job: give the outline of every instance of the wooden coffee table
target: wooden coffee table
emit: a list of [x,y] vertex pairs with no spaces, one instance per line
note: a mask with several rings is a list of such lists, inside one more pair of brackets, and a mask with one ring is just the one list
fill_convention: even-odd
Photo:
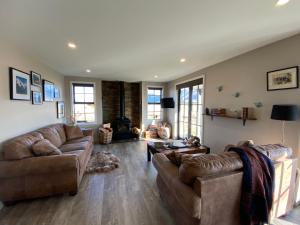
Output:
[[163,153],[167,154],[173,151],[190,154],[194,154],[201,153],[209,154],[210,152],[210,148],[206,146],[203,145],[199,147],[184,147],[175,149],[171,148],[167,148],[163,146],[161,146],[157,147],[155,143],[156,142],[149,141],[147,144],[147,157],[148,161],[151,161],[151,154],[153,155],[157,153]]

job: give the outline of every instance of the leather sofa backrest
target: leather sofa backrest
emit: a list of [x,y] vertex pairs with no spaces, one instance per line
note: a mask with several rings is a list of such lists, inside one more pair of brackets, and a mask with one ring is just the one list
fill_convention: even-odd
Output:
[[37,132],[41,133],[45,139],[49,140],[51,143],[57,147],[59,147],[66,142],[66,135],[65,133],[63,124],[54,124],[37,130]]
[[3,156],[4,160],[17,160],[34,156],[31,150],[31,146],[36,142],[40,140],[45,139],[44,138],[41,133],[37,132],[31,132],[12,139],[7,141],[3,144]]
[[284,146],[280,144],[268,144],[266,145],[258,145],[254,146],[256,150],[257,150],[268,156],[272,161],[281,161],[286,159],[292,157],[293,153],[293,151],[290,147]]
[[211,176],[217,174],[224,174],[228,173],[242,169],[243,164],[239,156],[234,152],[224,152],[217,154],[200,154],[194,155],[190,154],[186,154],[181,157],[181,165],[179,168],[179,177],[182,182],[189,185],[193,184],[197,177],[206,177]]

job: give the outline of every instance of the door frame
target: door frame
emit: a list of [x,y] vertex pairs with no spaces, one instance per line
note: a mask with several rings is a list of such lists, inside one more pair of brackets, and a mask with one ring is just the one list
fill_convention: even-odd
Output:
[[[182,81],[175,83],[176,97],[177,104],[176,105],[176,109],[177,115],[176,119],[177,129],[177,137],[175,138],[179,139],[179,102],[180,104],[179,97],[179,88],[177,91],[177,86],[181,84],[187,83],[192,81],[197,80],[202,78],[203,80],[203,88],[202,101],[203,113],[204,115],[205,106],[205,92],[206,74],[201,74],[201,75],[194,77],[193,78]],[[204,131],[205,125],[204,120],[204,116],[202,118],[202,134],[200,138],[201,140],[201,144],[204,144]],[[191,104],[191,100],[190,103],[188,104]]]

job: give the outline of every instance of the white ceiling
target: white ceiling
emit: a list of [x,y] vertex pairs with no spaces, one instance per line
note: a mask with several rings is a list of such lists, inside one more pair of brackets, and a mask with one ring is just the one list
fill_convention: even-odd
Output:
[[[108,80],[143,81],[168,81],[264,45],[284,38],[300,32],[300,0],[293,0],[285,7],[275,7],[276,0],[110,0],[0,0],[0,37],[8,40],[55,70],[65,75],[96,77]],[[66,44],[71,41],[78,45],[76,50],[69,49]],[[188,61],[183,64],[178,62],[183,56]],[[90,74],[85,73],[86,68],[93,70]],[[160,77],[155,80],[154,75]]]

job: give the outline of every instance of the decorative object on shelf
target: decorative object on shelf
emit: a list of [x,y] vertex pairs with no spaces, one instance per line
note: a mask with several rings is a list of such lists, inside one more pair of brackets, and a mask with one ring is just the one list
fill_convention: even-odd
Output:
[[205,114],[208,115],[210,115],[210,111],[209,108],[206,108],[205,110]]
[[33,71],[31,71],[31,84],[35,86],[42,87],[42,80],[41,75]]
[[236,92],[235,94],[234,92],[234,97],[237,98],[239,98],[241,94],[239,93],[241,92]]
[[294,67],[292,67],[278,70],[267,72],[267,90],[270,91],[279,90],[290,89],[294,89],[299,87],[299,80],[298,76],[299,70],[298,66]]
[[161,108],[175,108],[175,103],[173,98],[162,98],[161,101]]
[[263,103],[261,102],[254,102],[254,104],[256,108],[260,108],[263,107]]
[[64,102],[60,101],[58,102],[57,103],[57,118],[61,119],[59,118],[64,118],[65,116],[65,106]]
[[9,68],[10,86],[10,99],[13,100],[19,100],[30,101],[31,97],[30,81],[30,77],[29,74],[11,67]]
[[217,109],[211,109],[211,114],[205,114],[211,117],[211,120],[213,120],[215,116],[216,117],[229,118],[242,120],[243,122],[244,127],[245,125],[247,120],[256,120],[255,116],[254,115],[254,108],[244,107],[243,110],[227,110],[223,108]]
[[42,103],[42,93],[38,91],[32,91],[32,104],[35,105],[41,105]]
[[217,87],[218,91],[218,92],[222,92],[223,90],[223,86],[222,85]]
[[58,88],[55,84],[54,87],[54,99],[56,99],[56,100],[61,98],[60,91],[59,86]]
[[50,102],[54,101],[54,84],[52,82],[45,80],[43,80],[43,97],[45,102]]
[[271,119],[276,120],[281,120],[282,122],[282,143],[284,146],[285,142],[285,121],[294,121],[298,120],[299,114],[299,110],[297,105],[273,105],[271,117]]
[[226,115],[226,109],[224,108],[212,108],[211,111],[211,115]]

